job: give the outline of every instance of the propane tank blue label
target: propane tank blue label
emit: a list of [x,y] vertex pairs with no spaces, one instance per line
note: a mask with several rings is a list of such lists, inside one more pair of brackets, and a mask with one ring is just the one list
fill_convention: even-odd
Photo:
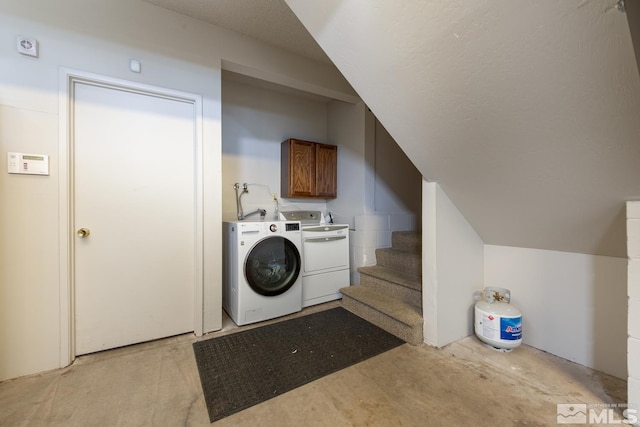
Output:
[[520,340],[522,337],[522,329],[521,324],[522,320],[521,315],[520,317],[508,318],[504,317],[500,318],[500,338],[503,340]]

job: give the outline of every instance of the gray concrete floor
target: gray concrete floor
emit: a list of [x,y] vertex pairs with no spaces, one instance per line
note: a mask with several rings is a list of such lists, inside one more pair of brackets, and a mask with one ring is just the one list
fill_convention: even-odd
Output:
[[[216,422],[216,426],[556,426],[557,404],[584,403],[595,407],[626,402],[626,382],[524,345],[509,353],[503,353],[487,348],[471,336],[440,349],[423,346],[404,345]],[[187,426],[210,425],[192,349],[197,338],[190,334],[79,357],[70,367],[0,383],[0,426]],[[221,331],[199,339],[206,339],[239,330],[226,318]],[[331,303],[303,310],[302,314],[336,306]]]

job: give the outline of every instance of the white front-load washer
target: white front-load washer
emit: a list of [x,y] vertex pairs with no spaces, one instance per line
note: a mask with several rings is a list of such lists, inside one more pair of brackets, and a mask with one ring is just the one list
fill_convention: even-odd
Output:
[[223,254],[223,308],[238,326],[275,318],[300,311],[302,307],[302,288],[301,259],[302,245],[300,221],[264,221],[256,222],[232,221],[223,223],[223,236],[225,243]]

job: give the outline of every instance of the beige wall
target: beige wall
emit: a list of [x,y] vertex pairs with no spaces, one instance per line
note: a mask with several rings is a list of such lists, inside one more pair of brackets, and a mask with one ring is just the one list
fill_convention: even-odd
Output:
[[[0,380],[56,368],[68,362],[61,357],[60,342],[65,327],[61,306],[68,304],[68,296],[60,294],[60,278],[66,276],[64,259],[59,234],[61,194],[60,186],[65,184],[67,171],[59,168],[61,146],[59,84],[60,68],[67,68],[203,95],[204,182],[204,282],[204,329],[209,330],[219,329],[221,320],[220,285],[221,237],[221,71],[223,61],[315,90],[354,96],[346,83],[332,67],[306,60],[232,32],[172,13],[140,0],[34,0],[19,2],[0,0],[0,158],[5,159],[8,151],[49,154],[52,173],[48,176],[20,176],[7,174],[5,169],[0,170],[0,329]],[[35,37],[40,43],[40,57],[36,59],[17,54],[15,46],[17,35]],[[128,68],[131,57],[142,61],[142,74],[131,73]]]

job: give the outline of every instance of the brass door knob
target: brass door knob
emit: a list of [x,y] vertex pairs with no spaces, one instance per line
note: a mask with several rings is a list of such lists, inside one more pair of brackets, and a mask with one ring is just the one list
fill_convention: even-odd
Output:
[[89,236],[90,234],[90,230],[86,228],[81,228],[77,230],[77,236],[81,238],[85,238]]

